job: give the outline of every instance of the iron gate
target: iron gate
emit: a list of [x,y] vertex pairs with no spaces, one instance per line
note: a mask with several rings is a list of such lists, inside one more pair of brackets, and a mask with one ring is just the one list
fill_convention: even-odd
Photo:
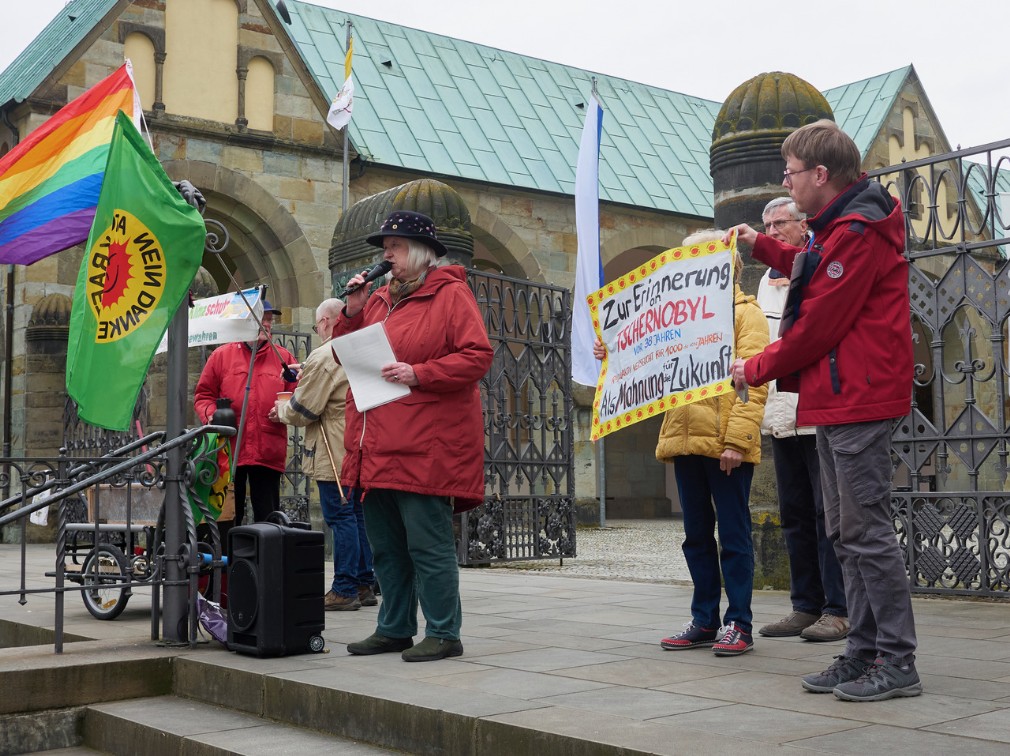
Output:
[[871,172],[902,201],[906,222],[915,367],[912,414],[894,424],[891,455],[896,464],[891,509],[915,592],[1010,597],[1010,495],[1007,484],[1010,423],[1010,367],[1007,324],[1010,313],[1010,270],[1006,256],[1010,212],[1010,158],[1001,155],[1010,149],[1009,140],[974,150],[962,150]]
[[575,556],[574,472],[570,354],[571,293],[567,289],[471,270],[468,279],[481,310],[494,354],[491,368],[481,383],[485,433],[485,504],[461,515],[458,560],[461,565]]

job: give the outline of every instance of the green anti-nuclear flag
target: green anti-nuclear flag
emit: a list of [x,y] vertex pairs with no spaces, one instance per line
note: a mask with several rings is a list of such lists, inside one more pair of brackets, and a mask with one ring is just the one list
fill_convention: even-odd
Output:
[[71,317],[66,377],[68,394],[77,402],[79,417],[88,423],[123,432],[129,428],[136,400],[156,350],[170,322],[186,295],[201,262],[206,231],[199,211],[183,200],[129,117],[119,111],[113,133],[103,185],[76,286]]

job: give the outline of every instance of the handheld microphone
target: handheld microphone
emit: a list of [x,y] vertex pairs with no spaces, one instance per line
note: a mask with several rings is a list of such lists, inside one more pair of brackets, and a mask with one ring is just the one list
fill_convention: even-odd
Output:
[[[392,263],[386,260],[382,260],[366,273],[364,281],[360,286],[365,286],[387,274],[391,269]],[[359,285],[347,285],[338,298],[343,299],[349,295],[357,291],[360,287]]]

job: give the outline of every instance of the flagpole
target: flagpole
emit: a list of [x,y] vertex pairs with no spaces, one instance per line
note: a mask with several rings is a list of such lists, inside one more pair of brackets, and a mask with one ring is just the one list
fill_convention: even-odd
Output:
[[[603,108],[597,89],[596,77],[591,78],[591,96],[585,104],[586,115],[579,144],[575,186],[575,214],[578,245],[576,267],[576,279],[573,293],[571,343],[572,357],[572,379],[582,385],[596,386],[600,372],[600,363],[591,355],[595,338],[587,298],[603,286],[603,270],[600,237],[599,206],[599,158],[603,119]],[[604,446],[601,439],[595,447],[597,482],[599,501],[599,526],[606,527],[606,482]]]
[[[184,563],[182,547],[185,530],[185,522],[182,507],[183,488],[182,483],[183,451],[177,446],[167,452],[165,483],[165,577],[168,583],[164,588],[164,600],[162,618],[162,637],[169,643],[182,645],[187,639],[185,620],[188,613],[188,586],[184,583],[189,565]],[[168,335],[166,440],[172,441],[184,432],[184,415],[188,400],[188,302],[184,300],[179,306],[169,326]]]
[[[606,485],[605,450],[604,439],[602,438],[597,441],[597,455],[599,510],[599,528],[606,528]],[[592,78],[592,87],[591,91],[592,97],[598,101],[600,100],[597,88],[597,79],[594,75]]]
[[[349,145],[348,124],[343,125],[343,157],[342,166],[343,170],[342,179],[342,214],[347,212],[349,204]],[[347,26],[346,45],[348,49],[351,42],[353,25],[350,19],[347,19]]]

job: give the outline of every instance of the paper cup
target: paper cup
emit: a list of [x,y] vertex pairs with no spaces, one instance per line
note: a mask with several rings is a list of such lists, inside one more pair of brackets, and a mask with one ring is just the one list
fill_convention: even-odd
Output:
[[281,402],[285,402],[291,399],[293,392],[286,391],[284,392],[278,392],[276,396],[277,396],[277,401]]

